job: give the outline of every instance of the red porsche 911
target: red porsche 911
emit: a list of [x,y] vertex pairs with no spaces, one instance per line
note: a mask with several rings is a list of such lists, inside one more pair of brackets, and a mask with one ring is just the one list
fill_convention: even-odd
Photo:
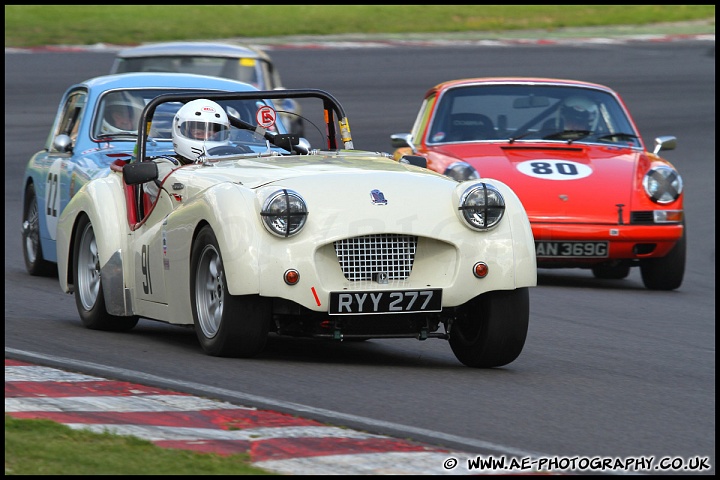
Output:
[[411,132],[390,136],[396,160],[406,155],[425,156],[428,168],[459,180],[490,178],[505,182],[517,193],[529,216],[535,243],[538,268],[590,268],[596,278],[619,279],[627,277],[631,267],[639,267],[645,288],[656,290],[679,289],[684,276],[686,253],[686,234],[683,205],[683,181],[676,168],[657,154],[661,151],[675,149],[676,137],[659,136],[652,151],[648,151],[621,97],[611,89],[602,85],[571,80],[509,77],[453,80],[436,85],[426,93]]

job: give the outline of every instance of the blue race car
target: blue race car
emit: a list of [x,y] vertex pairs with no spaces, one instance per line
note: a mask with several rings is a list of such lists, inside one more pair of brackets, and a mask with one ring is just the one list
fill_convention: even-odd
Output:
[[[127,73],[93,78],[67,88],[60,102],[56,117],[44,148],[32,156],[27,165],[23,181],[24,191],[22,226],[23,251],[27,271],[32,275],[54,275],[56,271],[56,231],[59,216],[74,194],[91,179],[107,176],[110,172],[110,164],[119,159],[130,159],[136,146],[138,126],[145,105],[160,94],[203,91],[214,92],[233,92],[258,91],[255,87],[238,81],[192,74],[147,73]],[[148,155],[173,154],[171,123],[176,110],[180,108],[179,104],[166,104],[155,111],[148,136]],[[236,113],[248,122],[254,122],[255,105],[235,105]]]

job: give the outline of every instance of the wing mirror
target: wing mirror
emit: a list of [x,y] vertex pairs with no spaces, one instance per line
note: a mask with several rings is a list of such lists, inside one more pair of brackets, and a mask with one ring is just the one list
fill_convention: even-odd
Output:
[[64,153],[70,153],[72,150],[72,139],[66,134],[60,134],[55,137],[53,144],[53,148],[59,152]]
[[415,152],[412,142],[412,135],[408,133],[402,133],[398,134],[392,134],[390,138],[391,138],[391,146],[394,148],[404,148],[411,147]]
[[123,166],[123,180],[128,185],[135,185],[156,180],[158,177],[158,172],[157,163],[151,161],[130,163]]
[[653,153],[657,155],[660,151],[667,150],[672,150],[676,148],[677,142],[676,137],[672,136],[662,136],[655,138],[655,147]]

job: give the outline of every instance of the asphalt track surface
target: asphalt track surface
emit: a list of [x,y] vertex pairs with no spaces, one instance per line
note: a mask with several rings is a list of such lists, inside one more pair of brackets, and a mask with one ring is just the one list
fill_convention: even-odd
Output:
[[[161,430],[170,437],[154,440],[171,447],[247,450],[259,465],[283,473],[480,473],[443,468],[443,461],[486,455],[543,458],[707,458],[713,474],[715,457],[714,162],[714,40],[706,37],[672,37],[527,41],[438,43],[385,41],[275,44],[265,46],[280,68],[287,87],[325,88],[339,98],[349,112],[356,148],[389,151],[389,134],[409,130],[424,90],[441,80],[482,75],[533,75],[583,79],[607,84],[623,94],[647,144],[657,135],[676,134],[681,144],[667,155],[685,177],[690,240],[685,283],[675,292],[651,292],[644,290],[637,271],[621,282],[598,281],[582,270],[540,271],[538,287],[531,292],[531,329],[525,351],[516,362],[503,369],[476,371],[460,366],[444,342],[372,341],[359,345],[339,345],[274,338],[260,358],[241,362],[203,356],[191,332],[144,321],[128,336],[94,332],[80,329],[72,298],[59,293],[56,279],[31,278],[25,274],[19,244],[20,180],[26,159],[43,143],[62,91],[73,82],[106,72],[112,60],[113,47],[6,53],[6,412],[9,402],[27,415],[52,416],[71,425],[133,425],[126,433],[143,432],[139,418],[123,424],[126,407],[102,408],[103,414],[64,403],[70,398],[102,407],[133,398],[161,396],[218,399],[210,410],[233,410],[233,417],[222,416],[226,426],[243,422],[252,429],[284,428],[279,438],[260,435],[261,440],[207,437],[225,428],[205,428],[219,423],[200,408],[184,411],[180,424],[150,425],[143,433],[150,439]],[[177,434],[193,425],[196,437]],[[336,436],[332,425],[342,426],[346,436]],[[38,397],[45,398],[44,408],[36,407]]]

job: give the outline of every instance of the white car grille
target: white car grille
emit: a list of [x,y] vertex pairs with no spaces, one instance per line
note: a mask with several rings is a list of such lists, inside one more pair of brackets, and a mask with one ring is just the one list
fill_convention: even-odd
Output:
[[334,243],[337,256],[345,278],[351,281],[376,280],[379,275],[391,280],[396,279],[405,279],[410,275],[413,265],[418,240],[416,236],[393,234],[378,234],[351,238],[338,241]]

